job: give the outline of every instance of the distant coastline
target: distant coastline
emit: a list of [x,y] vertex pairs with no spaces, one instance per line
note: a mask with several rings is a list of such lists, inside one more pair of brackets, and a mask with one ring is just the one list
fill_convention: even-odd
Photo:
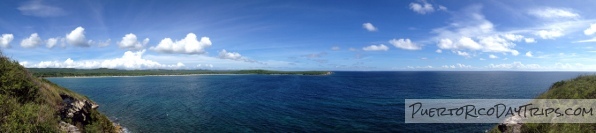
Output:
[[33,72],[34,76],[41,77],[69,77],[73,78],[90,77],[128,77],[151,76],[184,76],[207,75],[243,75],[250,74],[273,75],[329,75],[333,73],[329,71],[284,71],[262,70],[167,70],[163,69],[153,70],[131,70],[109,69],[104,68],[96,69],[84,69],[62,68],[26,68],[30,71]]

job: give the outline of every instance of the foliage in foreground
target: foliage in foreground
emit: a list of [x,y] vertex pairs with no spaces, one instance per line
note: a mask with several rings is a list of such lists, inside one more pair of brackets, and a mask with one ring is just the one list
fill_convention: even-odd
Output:
[[[596,99],[596,75],[583,75],[573,79],[556,82],[549,88],[549,90],[536,97],[536,99]],[[521,128],[521,132],[540,133],[557,133],[564,132],[575,133],[579,133],[596,132],[596,123],[524,123]],[[499,132],[498,128],[494,127],[490,132],[497,133]]]
[[[60,132],[58,128],[60,119],[59,111],[62,107],[62,99],[59,94],[69,95],[77,99],[81,99],[89,100],[88,98],[52,83],[44,79],[36,78],[17,62],[12,60],[0,54],[0,132],[4,133],[17,132]],[[79,129],[85,132],[116,132],[114,127],[107,117],[101,114],[96,110],[91,110],[91,122],[87,125],[77,125]]]

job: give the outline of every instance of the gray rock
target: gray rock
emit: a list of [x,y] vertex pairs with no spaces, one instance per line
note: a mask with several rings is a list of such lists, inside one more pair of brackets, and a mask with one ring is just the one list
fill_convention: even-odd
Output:
[[59,126],[60,130],[67,133],[81,133],[77,127],[71,124],[67,123],[63,121],[60,121]]

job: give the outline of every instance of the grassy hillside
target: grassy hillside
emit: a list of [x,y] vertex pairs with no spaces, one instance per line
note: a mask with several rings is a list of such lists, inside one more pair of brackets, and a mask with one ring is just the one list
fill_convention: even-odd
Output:
[[84,123],[62,118],[59,111],[64,108],[63,100],[61,95],[67,95],[77,100],[90,100],[83,96],[54,84],[44,79],[35,77],[17,62],[10,59],[0,54],[0,132],[6,133],[13,132],[60,132],[59,125],[60,121],[64,121],[70,124],[77,126],[80,131],[87,132],[116,132],[116,129],[108,119],[94,109],[90,110],[90,119]]
[[[551,86],[549,90],[536,97],[536,99],[596,99],[596,75],[584,75],[573,79],[561,81],[555,83]],[[567,132],[571,133],[596,132],[596,124],[592,123],[524,123],[521,127],[521,132],[544,133],[552,133]],[[491,130],[491,132],[500,132],[496,127]]]

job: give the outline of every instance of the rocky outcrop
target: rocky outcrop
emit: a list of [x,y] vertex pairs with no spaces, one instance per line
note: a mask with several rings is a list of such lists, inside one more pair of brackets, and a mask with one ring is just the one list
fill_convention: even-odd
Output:
[[73,123],[80,123],[83,125],[89,124],[90,120],[90,114],[92,109],[96,109],[99,105],[90,101],[86,100],[79,100],[72,97],[68,95],[59,95],[61,96],[63,100],[62,105],[63,103],[63,107],[60,112],[63,119],[68,119],[72,120]]
[[60,121],[59,125],[59,129],[64,132],[69,133],[80,133],[80,130],[75,126],[71,124],[67,123],[63,121]]
[[512,116],[507,118],[506,118],[503,123],[499,124],[498,127],[499,131],[503,133],[521,133],[521,128],[523,124],[522,122],[522,118],[518,116]]
[[[87,125],[91,123],[92,119],[97,119],[91,117],[91,111],[97,109],[99,105],[89,100],[82,99],[78,99],[68,95],[61,94],[62,102],[62,108],[60,111],[60,116],[63,121],[59,122],[59,127],[62,132],[73,133],[80,133],[81,131],[78,126],[82,126]],[[116,128],[114,132],[120,133],[124,132],[125,128],[121,127],[119,124],[112,122],[112,125]],[[64,121],[69,121],[67,122]]]

